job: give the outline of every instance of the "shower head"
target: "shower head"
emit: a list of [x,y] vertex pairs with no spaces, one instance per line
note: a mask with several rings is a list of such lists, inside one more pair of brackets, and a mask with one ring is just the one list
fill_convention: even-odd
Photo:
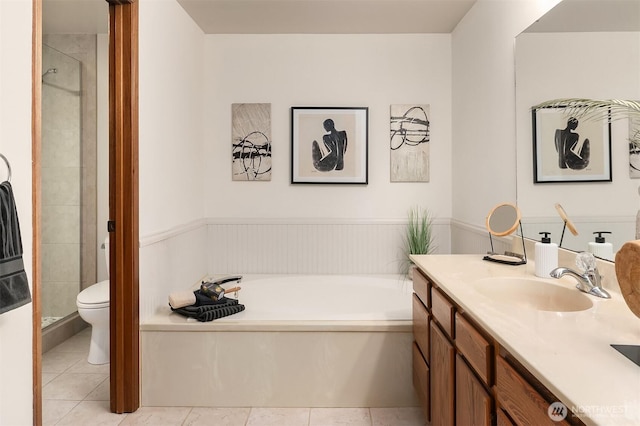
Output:
[[42,78],[43,78],[48,74],[52,73],[54,74],[58,72],[57,68],[49,68],[42,74]]

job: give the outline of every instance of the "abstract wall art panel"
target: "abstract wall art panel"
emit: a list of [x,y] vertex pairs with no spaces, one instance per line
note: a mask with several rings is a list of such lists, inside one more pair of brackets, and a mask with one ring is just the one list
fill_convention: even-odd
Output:
[[232,181],[270,181],[272,168],[271,131],[271,103],[233,103],[232,108]]
[[429,182],[430,166],[429,168],[430,156],[429,146],[430,138],[430,107],[427,103],[417,105],[390,105],[390,174],[391,182]]

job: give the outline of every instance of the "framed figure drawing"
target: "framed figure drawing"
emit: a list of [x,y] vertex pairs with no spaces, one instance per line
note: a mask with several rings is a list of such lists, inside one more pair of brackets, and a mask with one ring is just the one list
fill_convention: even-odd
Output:
[[532,109],[534,183],[561,182],[583,182],[612,181],[611,148],[611,127],[608,110],[604,108],[600,117],[579,118],[567,113],[568,109],[561,107]]
[[291,183],[342,184],[368,184],[368,107],[291,107]]

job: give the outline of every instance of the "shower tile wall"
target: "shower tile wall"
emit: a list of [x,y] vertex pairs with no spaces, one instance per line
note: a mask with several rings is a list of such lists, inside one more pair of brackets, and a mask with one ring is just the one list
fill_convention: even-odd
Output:
[[[95,35],[56,35],[43,36],[43,74],[50,68],[58,68],[57,72],[47,74],[44,78],[43,90],[42,167],[42,317],[64,317],[76,311],[75,299],[79,290],[96,282],[96,39]],[[45,89],[54,92],[56,96],[45,96]]]

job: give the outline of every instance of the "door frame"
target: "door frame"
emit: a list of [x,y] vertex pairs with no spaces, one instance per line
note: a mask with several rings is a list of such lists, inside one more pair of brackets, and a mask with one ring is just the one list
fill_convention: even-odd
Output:
[[[106,0],[109,5],[109,221],[113,230],[109,232],[111,242],[110,247],[110,410],[115,413],[134,412],[140,405],[139,326],[139,257],[138,150],[138,0]],[[42,119],[41,115],[42,93],[41,77],[42,61],[42,0],[32,0],[32,212],[33,247],[32,266],[32,369],[33,391],[33,425],[42,425],[42,347],[41,312],[41,134]]]

